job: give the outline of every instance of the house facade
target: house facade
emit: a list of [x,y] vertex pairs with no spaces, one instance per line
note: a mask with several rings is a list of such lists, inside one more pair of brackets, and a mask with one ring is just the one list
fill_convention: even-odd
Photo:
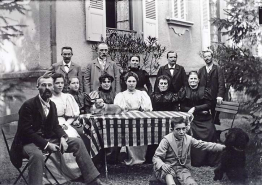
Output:
[[[23,71],[48,68],[51,64],[62,60],[60,49],[64,46],[71,46],[74,52],[73,61],[77,63],[83,67],[96,56],[92,49],[93,44],[106,38],[107,35],[112,32],[131,33],[138,35],[145,39],[149,36],[157,37],[159,44],[166,47],[167,51],[172,50],[178,52],[178,63],[184,66],[187,71],[196,70],[202,66],[203,62],[199,55],[199,51],[211,45],[211,28],[209,20],[211,15],[212,5],[218,1],[210,0],[68,0],[46,1],[24,1],[29,10],[25,15],[12,13],[10,16],[19,22],[28,26],[23,29],[24,35],[16,40],[17,44],[14,46],[7,46],[10,54],[15,55],[11,60],[16,63],[22,63],[23,65],[15,69],[1,69],[1,72]],[[159,60],[162,65],[166,63],[166,54]]]
[[[13,44],[7,41],[3,45],[5,51],[0,50],[0,76],[1,80],[17,80],[24,77],[36,78],[53,63],[61,61],[61,47],[70,45],[73,49],[73,54],[72,61],[78,64],[84,69],[86,65],[96,57],[96,53],[92,50],[92,45],[106,38],[108,34],[115,32],[129,34],[134,34],[141,37],[146,40],[148,36],[156,37],[159,44],[166,47],[166,51],[172,50],[178,52],[178,58],[177,63],[185,67],[185,71],[198,70],[204,63],[199,54],[202,50],[207,48],[213,42],[220,39],[216,29],[212,27],[209,20],[213,16],[219,16],[221,10],[220,5],[225,0],[76,0],[36,1],[24,0],[21,4],[25,6],[28,10],[24,15],[17,12],[5,12],[9,17],[26,26],[23,30],[23,36],[13,39]],[[165,52],[163,56],[160,60],[160,65],[165,65],[167,61]],[[36,86],[32,85],[33,92],[37,93]],[[27,98],[32,97],[34,93],[26,94]]]

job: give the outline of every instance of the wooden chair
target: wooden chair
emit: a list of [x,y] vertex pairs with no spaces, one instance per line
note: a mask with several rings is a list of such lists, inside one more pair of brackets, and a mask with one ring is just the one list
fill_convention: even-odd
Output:
[[[16,112],[16,114],[7,115],[7,116],[0,117],[0,123],[1,129],[3,136],[6,147],[8,152],[9,157],[10,159],[10,151],[9,142],[12,142],[9,140],[13,140],[14,139],[14,135],[12,133],[10,137],[8,135],[8,138],[4,128],[6,125],[19,120],[19,116]],[[18,168],[14,167],[18,170],[19,174],[19,175],[16,179],[14,183],[15,185],[21,177],[22,177],[24,181],[25,181],[27,185],[28,183],[25,178],[24,175],[25,170],[28,168],[28,160],[29,159],[25,158],[23,159],[23,163],[26,163],[23,169]],[[49,158],[52,153],[51,152],[45,153],[47,152],[43,152],[43,155],[45,158],[44,162],[46,163],[46,162]],[[59,183],[52,173],[51,172],[47,167],[45,164],[45,166],[46,170],[49,172],[52,177],[56,182],[58,185]]]
[[239,105],[241,105],[237,102],[235,102],[223,101],[221,105],[217,104],[215,110],[215,118],[217,114],[217,112],[222,112],[227,114],[231,114],[233,117],[231,124],[231,126],[221,125],[216,125],[215,123],[216,130],[219,131],[223,132],[224,131],[228,130],[233,127],[234,121],[239,109]]

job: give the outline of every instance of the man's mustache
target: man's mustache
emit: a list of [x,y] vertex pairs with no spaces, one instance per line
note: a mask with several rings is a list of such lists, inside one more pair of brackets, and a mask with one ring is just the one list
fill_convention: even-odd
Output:
[[43,94],[45,95],[49,93],[50,94],[52,94],[51,90],[47,89],[46,89]]

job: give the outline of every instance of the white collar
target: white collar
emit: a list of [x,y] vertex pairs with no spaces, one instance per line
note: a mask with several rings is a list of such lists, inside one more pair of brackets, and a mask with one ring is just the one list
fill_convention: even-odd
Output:
[[127,90],[127,93],[131,94],[135,94],[137,90],[136,89],[133,91],[129,91],[127,88],[126,92]]
[[63,60],[63,66],[68,65],[68,68],[70,68],[71,64],[71,60],[67,65]]
[[168,64],[168,68],[173,68],[175,68],[176,64],[173,65],[173,67],[170,66],[172,65]]
[[213,63],[209,66],[206,65],[206,70],[208,71],[209,68],[211,70],[213,66]]
[[104,60],[98,57],[98,62],[101,63],[105,63],[106,61],[106,57]]
[[39,98],[42,105],[43,106],[50,108],[50,100],[49,98],[47,102],[42,99],[39,93]]

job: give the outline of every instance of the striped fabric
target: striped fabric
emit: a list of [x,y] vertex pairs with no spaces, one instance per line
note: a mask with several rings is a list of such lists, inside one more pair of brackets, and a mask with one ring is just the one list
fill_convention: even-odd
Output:
[[101,148],[117,147],[126,146],[137,146],[157,144],[161,141],[162,137],[166,135],[170,132],[170,119],[173,117],[185,116],[189,116],[189,114],[184,112],[167,111],[163,111],[141,112],[135,111],[137,112],[129,112],[118,115],[109,115],[99,116],[81,115],[80,119],[84,126],[85,133],[87,134],[91,141],[91,156],[93,157],[98,153]]

